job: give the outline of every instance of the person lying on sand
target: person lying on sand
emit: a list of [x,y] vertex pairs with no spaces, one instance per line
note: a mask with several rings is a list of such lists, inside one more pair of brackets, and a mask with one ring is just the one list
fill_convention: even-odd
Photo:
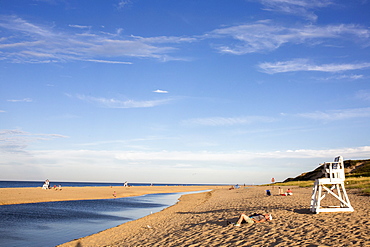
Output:
[[244,221],[248,223],[249,226],[255,223],[259,223],[272,220],[272,218],[271,214],[256,214],[256,213],[252,215],[248,216],[246,214],[242,213],[239,218],[235,226],[240,226]]

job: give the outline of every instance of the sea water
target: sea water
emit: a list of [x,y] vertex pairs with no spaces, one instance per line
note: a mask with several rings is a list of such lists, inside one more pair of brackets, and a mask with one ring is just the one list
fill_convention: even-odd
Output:
[[51,202],[10,205],[0,205],[0,246],[6,246],[21,247],[26,246],[30,247],[49,246],[53,246],[86,236],[111,228],[129,221],[134,220],[159,211],[176,203],[181,195],[199,192],[188,192],[184,193],[149,194],[143,196],[109,199],[73,201]]
[[[54,185],[59,186],[57,185],[61,185],[64,187],[92,187],[119,186],[123,186],[123,183],[117,183],[95,182],[66,182],[50,181],[50,186],[53,187]],[[0,188],[8,188],[35,187],[42,187],[44,182],[45,181],[0,181]],[[218,185],[216,184],[180,184],[158,183],[129,183],[130,186],[195,186],[214,185]]]

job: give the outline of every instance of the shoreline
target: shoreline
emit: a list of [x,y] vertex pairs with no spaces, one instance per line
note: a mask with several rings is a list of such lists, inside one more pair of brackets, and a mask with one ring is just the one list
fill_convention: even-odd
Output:
[[108,186],[106,187],[63,187],[62,190],[58,190],[52,189],[44,190],[40,187],[34,188],[0,188],[0,205],[24,204],[27,203],[51,202],[60,201],[86,200],[103,199],[109,199],[127,197],[139,196],[147,194],[168,193],[191,192],[219,188],[224,186],[138,186],[134,187],[112,186]]
[[[178,203],[161,211],[98,233],[78,239],[59,245],[60,247],[129,246],[232,246],[308,246],[312,247],[337,246],[370,246],[370,224],[369,220],[370,212],[370,197],[359,194],[354,190],[349,190],[348,194],[352,205],[356,211],[352,213],[328,213],[312,214],[309,210],[312,188],[293,188],[294,196],[277,196],[276,188],[257,186],[232,190],[225,188],[216,188],[212,191],[194,194],[182,195]],[[272,221],[246,226],[236,227],[227,224],[227,221],[235,222],[241,213],[270,213],[274,216]],[[265,195],[265,189],[270,189],[274,195],[269,197]]]
[[[59,247],[80,247],[87,246],[91,247],[106,246],[117,246],[112,243],[123,241],[121,239],[134,238],[138,235],[144,235],[154,229],[154,226],[167,221],[189,207],[197,206],[211,197],[214,190],[213,191],[182,195],[177,203],[162,210],[162,211],[152,214],[143,217],[135,220],[124,223],[115,227],[104,230],[100,232],[64,243],[56,246]],[[127,246],[121,243],[120,246]]]

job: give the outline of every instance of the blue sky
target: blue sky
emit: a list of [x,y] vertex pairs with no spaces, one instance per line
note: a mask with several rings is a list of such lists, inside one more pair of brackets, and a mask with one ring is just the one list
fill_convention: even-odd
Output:
[[320,163],[331,160],[341,154],[345,160],[370,158],[370,2],[366,0],[341,1],[331,0],[159,0],[155,1],[141,0],[78,1],[64,0],[16,0],[0,2],[0,180],[9,180],[96,181],[117,182],[214,183],[268,183],[272,177],[279,181],[316,168]]

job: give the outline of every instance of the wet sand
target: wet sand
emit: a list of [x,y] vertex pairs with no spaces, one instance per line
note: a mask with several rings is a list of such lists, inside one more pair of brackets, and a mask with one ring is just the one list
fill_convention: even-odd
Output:
[[114,198],[114,192],[117,198],[133,196],[138,196],[146,194],[165,193],[170,193],[207,190],[209,189],[220,188],[220,186],[144,186],[124,187],[114,186],[112,187],[108,186],[106,187],[64,187],[60,190],[52,189],[45,190],[40,187],[38,188],[0,188],[0,205],[31,203],[41,202],[62,201],[78,200],[101,199],[107,199]]
[[[305,246],[309,247],[340,246],[370,246],[370,197],[361,194],[355,190],[348,190],[349,199],[356,212],[348,213],[328,213],[312,214],[309,210],[312,188],[293,188],[294,196],[277,196],[277,188],[272,189],[273,195],[269,197],[265,195],[265,190],[272,187],[252,187],[232,190],[225,188],[217,188],[210,192],[186,195],[182,196],[179,203],[160,212],[145,217],[101,232],[93,235],[66,243],[60,246],[77,246],[81,247],[90,246],[215,246]],[[249,226],[244,224],[239,227],[228,225],[227,221],[235,222],[242,212],[249,214],[258,213],[271,213],[274,219],[268,222],[260,223]]]

